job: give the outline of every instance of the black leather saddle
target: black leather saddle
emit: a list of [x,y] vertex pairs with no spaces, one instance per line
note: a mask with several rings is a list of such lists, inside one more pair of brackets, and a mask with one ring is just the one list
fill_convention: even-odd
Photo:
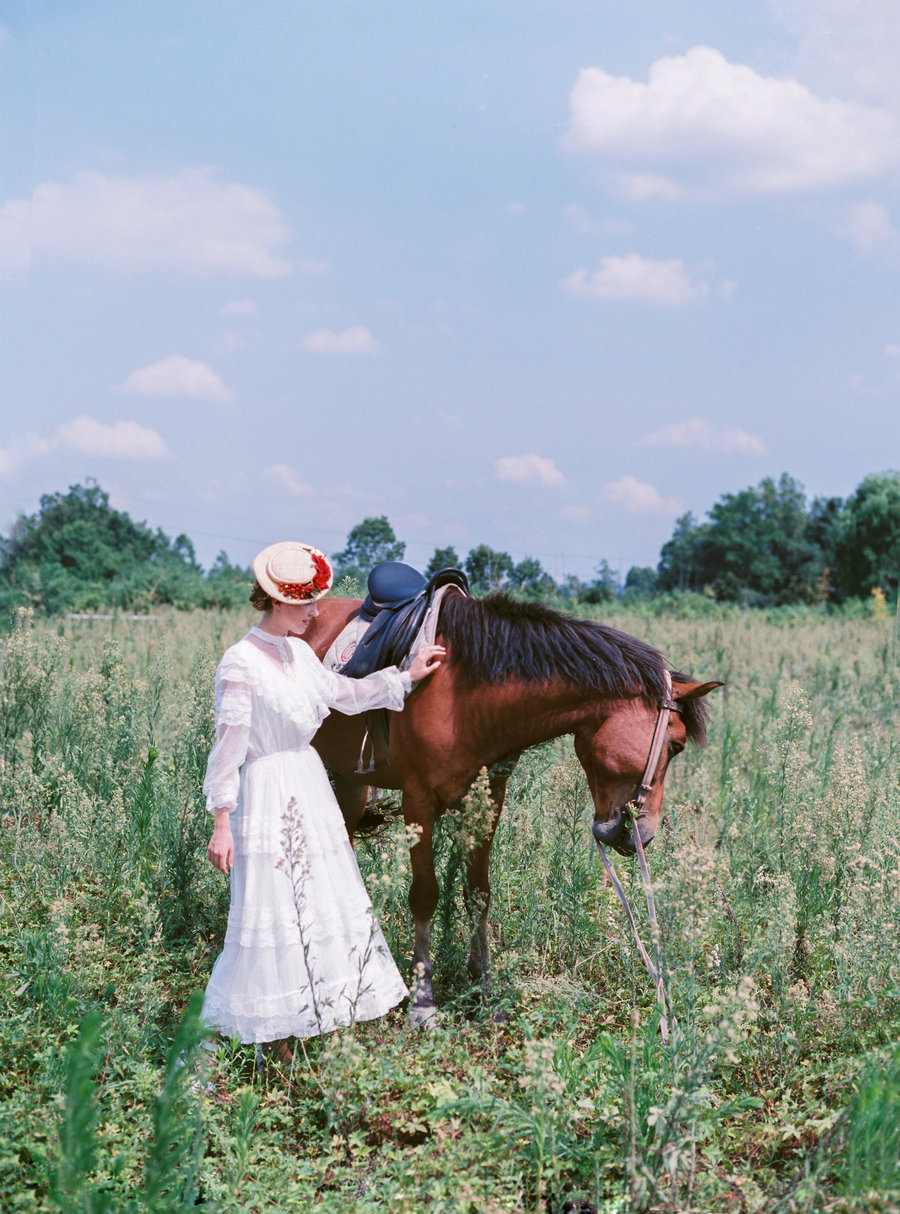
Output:
[[413,568],[400,562],[384,562],[373,569],[367,580],[368,595],[359,613],[360,618],[372,621],[349,661],[340,672],[344,675],[359,678],[391,665],[399,665],[407,655],[438,590],[452,584],[468,596],[469,586],[465,572],[455,568],[443,568],[427,580]]
[[367,596],[359,612],[360,618],[371,622],[382,610],[395,610],[412,601],[426,585],[426,578],[412,567],[402,562],[387,561],[374,566],[367,579]]

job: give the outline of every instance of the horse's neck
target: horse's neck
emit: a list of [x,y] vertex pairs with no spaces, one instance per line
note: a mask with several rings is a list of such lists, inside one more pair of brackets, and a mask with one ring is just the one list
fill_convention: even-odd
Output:
[[482,735],[492,750],[499,750],[505,753],[524,749],[559,736],[574,733],[581,723],[589,718],[601,719],[609,708],[600,698],[592,699],[566,685],[529,684],[513,681],[490,688],[471,688],[465,698],[469,700],[460,716],[474,733]]

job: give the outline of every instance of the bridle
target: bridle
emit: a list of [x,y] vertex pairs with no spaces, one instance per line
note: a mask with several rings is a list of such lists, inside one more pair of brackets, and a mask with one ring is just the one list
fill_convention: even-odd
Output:
[[[665,693],[658,703],[657,715],[647,760],[634,797],[623,808],[632,817],[632,833],[639,862],[648,910],[655,964],[651,960],[639,934],[632,910],[610,859],[596,829],[601,823],[593,822],[592,831],[609,877],[624,909],[635,938],[639,952],[656,988],[660,1012],[660,1029],[664,1043],[668,1038],[668,1016],[671,1010],[664,983],[659,931],[651,882],[637,820],[653,787],[653,781],[665,741],[671,712],[682,713],[681,705],[674,699],[671,673],[664,670]],[[678,1027],[672,1015],[673,1027]]]
[[[646,763],[635,794],[622,808],[635,819],[642,813],[645,802],[653,787],[653,780],[665,742],[671,712],[682,713],[682,707],[672,696],[673,689],[671,673],[664,670],[665,692],[658,702],[656,720]],[[602,827],[602,823],[595,822],[592,827],[595,838],[600,843],[598,827]]]
[[635,797],[623,807],[635,818],[642,812],[645,801],[653,787],[653,779],[665,741],[671,712],[682,713],[681,705],[672,698],[672,679],[669,670],[664,670],[665,693],[658,703],[658,712],[647,760]]

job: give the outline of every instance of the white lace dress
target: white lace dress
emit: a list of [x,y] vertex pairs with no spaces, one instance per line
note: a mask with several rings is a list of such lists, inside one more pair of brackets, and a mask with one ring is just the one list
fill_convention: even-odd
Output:
[[311,739],[331,708],[350,714],[381,707],[399,711],[410,688],[410,676],[392,667],[356,681],[324,669],[303,639],[272,636],[255,627],[225,653],[215,675],[216,743],[209,758],[204,785],[208,808],[229,807],[235,850],[229,918],[223,951],[214,964],[201,1013],[206,1024],[244,1042],[265,1042],[292,1036],[312,1036],[351,1022],[379,1017],[405,997],[408,992],[376,922],[333,791]]

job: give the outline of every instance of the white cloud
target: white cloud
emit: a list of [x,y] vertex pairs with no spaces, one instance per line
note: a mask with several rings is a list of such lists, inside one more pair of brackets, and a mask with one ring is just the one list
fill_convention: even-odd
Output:
[[255,301],[243,299],[230,301],[221,310],[221,315],[225,317],[244,318],[252,318],[258,316],[258,306]]
[[651,65],[647,84],[594,67],[582,69],[570,94],[570,125],[563,142],[568,150],[593,157],[612,182],[631,197],[711,197],[727,194],[774,194],[837,186],[878,175],[900,160],[900,131],[894,118],[886,111],[834,98],[821,98],[795,79],[761,76],[749,66],[730,63],[714,48],[697,46],[682,56],[661,58]]
[[834,228],[837,235],[847,238],[863,255],[894,254],[900,252],[900,233],[891,221],[885,207],[879,203],[865,202],[849,207],[844,220]]
[[817,88],[831,92],[851,90],[858,95],[880,100],[889,99],[896,105],[900,100],[900,73],[896,70],[900,57],[900,24],[897,20],[897,0],[788,0],[768,0],[773,17],[783,23],[798,41],[797,64],[805,79],[813,80]]
[[105,424],[83,414],[71,422],[60,426],[49,444],[54,447],[64,446],[85,454],[107,458],[130,459],[153,459],[170,458],[172,454],[158,433],[133,421],[121,421]]
[[617,481],[606,483],[601,494],[602,500],[621,507],[628,513],[657,515],[661,517],[674,518],[682,511],[682,504],[678,498],[664,498],[656,487],[648,483],[642,482],[628,474]]
[[51,453],[59,446],[58,438],[48,439],[34,432],[30,432],[20,437],[4,450],[0,451],[0,474],[7,475],[27,466],[41,457]]
[[214,353],[228,355],[248,348],[249,344],[245,331],[230,328],[225,330],[217,341],[209,347]]
[[0,275],[5,273],[16,274],[27,270],[30,262],[30,252],[32,240],[31,208],[25,200],[13,200],[0,207]]
[[313,495],[313,489],[300,480],[295,470],[287,465],[279,464],[264,469],[263,475],[270,478],[287,490],[292,495],[300,497]]
[[132,460],[155,460],[172,458],[172,453],[158,432],[133,421],[121,421],[105,424],[84,414],[69,422],[59,425],[49,438],[34,432],[23,435],[8,448],[0,451],[0,475],[6,475],[59,452],[72,451],[95,457]]
[[322,276],[331,272],[332,267],[330,262],[326,259],[303,259],[298,264],[298,269],[303,273],[312,277]]
[[380,345],[367,328],[360,326],[355,326],[340,332],[336,332],[327,328],[318,330],[305,337],[301,343],[301,348],[310,352],[332,354],[378,354]]
[[441,408],[435,412],[435,418],[441,429],[460,433],[465,430],[465,423],[461,414]]
[[502,457],[496,460],[494,466],[496,477],[502,481],[518,483],[534,483],[550,486],[563,485],[566,479],[553,460],[532,453],[523,455]]
[[711,453],[732,454],[763,455],[766,451],[765,445],[760,438],[736,427],[715,426],[704,418],[695,418],[672,423],[644,436],[643,442],[649,445],[664,446],[681,449],[694,448]]
[[290,272],[290,266],[278,253],[289,240],[289,230],[276,204],[261,191],[241,183],[219,183],[210,167],[187,169],[173,176],[112,177],[98,172],[80,172],[69,183],[45,182],[36,187],[31,199],[11,199],[0,210],[0,268],[16,271],[26,268],[31,260],[67,260],[124,273],[161,272],[183,276],[239,275],[274,279]]
[[635,230],[634,224],[629,220],[617,217],[608,217],[601,220],[595,220],[579,203],[570,203],[565,206],[563,213],[566,220],[572,229],[579,234],[598,234],[611,237],[632,236]]
[[567,277],[562,284],[564,292],[575,299],[616,301],[631,300],[666,306],[678,306],[703,298],[709,294],[710,284],[704,279],[692,279],[681,259],[655,260],[632,253],[624,256],[610,256],[602,258],[600,268],[591,275],[585,268],[580,268]]
[[196,400],[219,404],[232,404],[236,396],[225,384],[219,375],[204,363],[181,355],[174,355],[134,371],[124,381],[122,389],[131,394],[147,398],[164,399],[176,398]]
[[561,511],[562,516],[571,522],[580,524],[585,523],[591,518],[591,512],[587,507],[574,505],[566,507]]

